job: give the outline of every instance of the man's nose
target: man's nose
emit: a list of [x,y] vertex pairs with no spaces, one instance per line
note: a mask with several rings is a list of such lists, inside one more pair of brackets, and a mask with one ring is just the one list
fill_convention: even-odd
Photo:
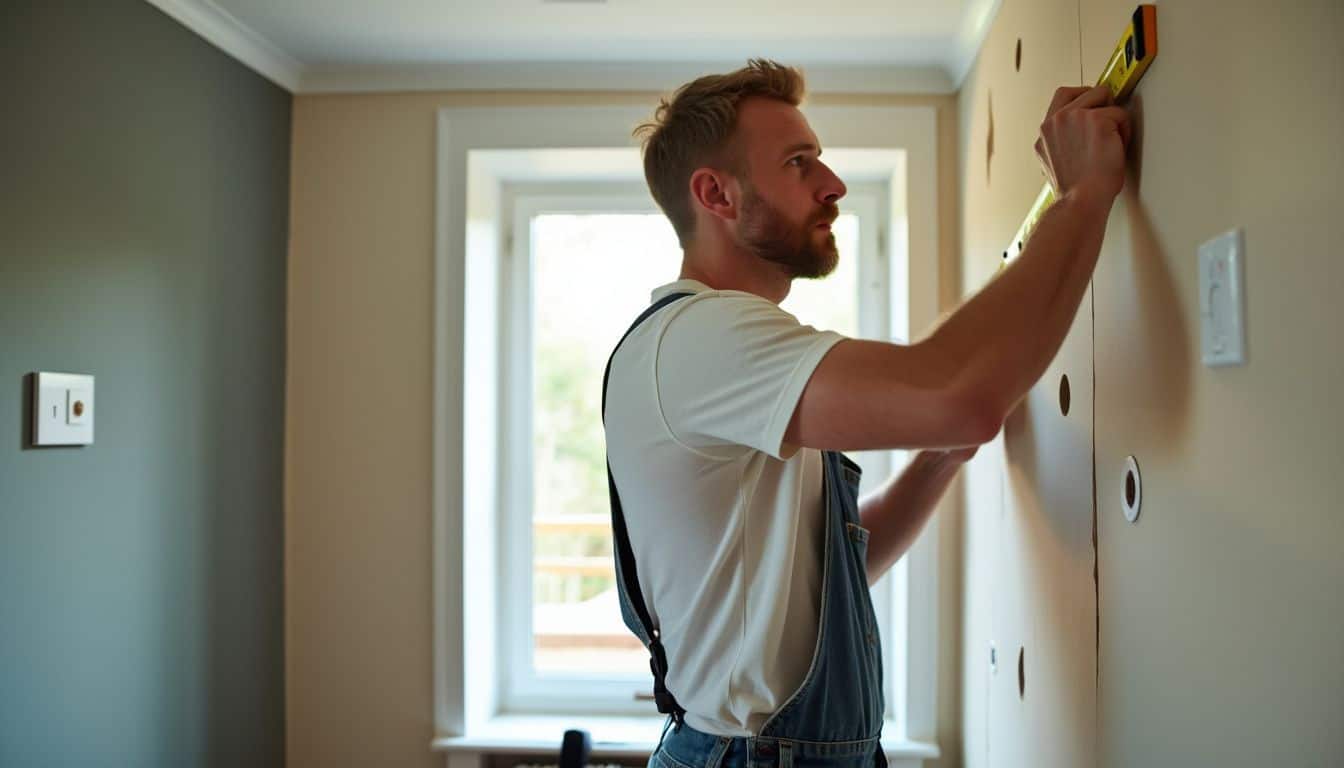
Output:
[[847,192],[847,187],[839,177],[827,166],[823,165],[825,172],[825,179],[818,191],[818,197],[821,202],[830,204],[836,202],[843,197]]

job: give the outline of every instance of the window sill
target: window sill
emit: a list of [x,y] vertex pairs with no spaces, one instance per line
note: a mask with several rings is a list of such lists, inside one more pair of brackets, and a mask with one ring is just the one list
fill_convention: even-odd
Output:
[[[460,737],[437,737],[430,746],[434,751],[452,754],[478,754],[544,755],[557,757],[565,730],[575,728],[587,729],[592,739],[591,758],[647,758],[658,743],[665,722],[664,718],[575,715],[507,715],[494,718],[473,734]],[[883,736],[882,745],[893,768],[913,767],[940,756],[940,749],[934,744]]]

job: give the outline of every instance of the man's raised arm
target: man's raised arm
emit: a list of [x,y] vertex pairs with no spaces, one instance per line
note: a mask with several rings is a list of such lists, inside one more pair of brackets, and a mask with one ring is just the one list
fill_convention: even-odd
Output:
[[985,443],[997,433],[1005,417],[1042,375],[1067,335],[1098,258],[1111,205],[1124,183],[1125,146],[1129,137],[1128,112],[1111,104],[1108,90],[1103,88],[1060,88],[1042,125],[1037,149],[1060,197],[1045,213],[1020,257],[956,311],[926,339],[910,346],[851,339],[836,344],[818,365],[802,395],[784,438],[789,444],[822,449],[951,448]]

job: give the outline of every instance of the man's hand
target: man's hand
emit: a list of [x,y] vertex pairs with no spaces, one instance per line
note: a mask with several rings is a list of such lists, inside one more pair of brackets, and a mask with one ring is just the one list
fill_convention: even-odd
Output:
[[1035,144],[1036,151],[1059,199],[1070,194],[1094,197],[1108,206],[1123,186],[1125,169],[1125,149],[1129,143],[1132,129],[1128,110],[1113,105],[1110,90],[1103,85],[1091,88],[1061,87],[1055,93]]

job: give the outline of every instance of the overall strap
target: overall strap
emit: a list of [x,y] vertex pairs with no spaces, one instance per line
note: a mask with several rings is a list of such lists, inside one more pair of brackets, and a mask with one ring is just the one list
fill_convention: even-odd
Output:
[[[679,727],[684,720],[685,711],[666,688],[667,659],[658,628],[652,621],[639,586],[635,561],[628,534],[623,510],[608,459],[607,466],[609,494],[612,516],[613,542],[617,563],[617,572],[627,597],[640,623],[651,656],[650,665],[654,680],[654,694],[658,712],[672,715]],[[656,302],[641,314],[621,338],[609,359],[604,373],[602,395],[602,417],[605,425],[605,406],[612,359],[627,337],[642,323],[661,308],[677,300],[695,294],[685,292],[668,295]]]

